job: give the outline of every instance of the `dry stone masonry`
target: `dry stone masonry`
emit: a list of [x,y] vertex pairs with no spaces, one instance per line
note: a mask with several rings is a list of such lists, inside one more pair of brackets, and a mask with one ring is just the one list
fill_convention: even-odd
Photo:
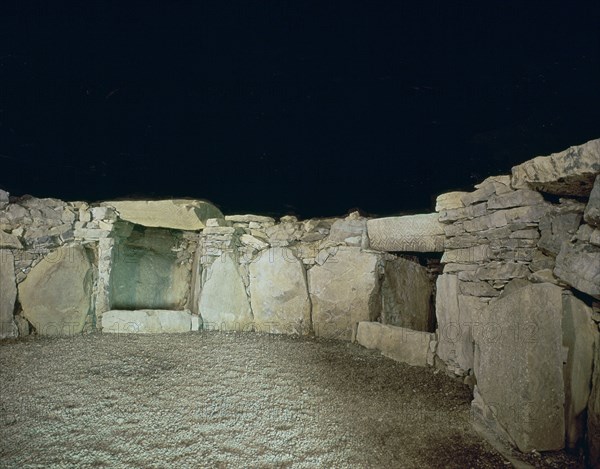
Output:
[[151,201],[66,202],[29,196],[13,197],[0,189],[0,338],[8,339],[31,335],[67,335],[93,332],[116,333],[155,333],[218,330],[307,335],[358,342],[393,359],[417,366],[434,366],[468,383],[473,388],[472,416],[494,434],[525,452],[585,447],[590,465],[600,465],[600,174],[600,139],[544,157],[537,157],[513,168],[511,174],[488,177],[469,191],[453,191],[438,196],[433,213],[368,219],[356,211],[345,217],[299,220],[293,216],[275,218],[253,214],[225,215],[207,201],[186,199]]

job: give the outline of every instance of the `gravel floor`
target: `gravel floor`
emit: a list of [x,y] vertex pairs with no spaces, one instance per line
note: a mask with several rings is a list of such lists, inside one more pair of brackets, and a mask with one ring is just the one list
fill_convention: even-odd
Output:
[[438,372],[402,365],[352,343],[247,333],[204,332],[174,335],[89,335],[70,338],[6,341],[0,344],[0,455],[1,467],[30,468],[69,467],[120,468],[253,467],[334,468],[343,467],[406,468],[432,467],[483,468],[507,467],[507,462],[473,432],[469,419],[470,389]]

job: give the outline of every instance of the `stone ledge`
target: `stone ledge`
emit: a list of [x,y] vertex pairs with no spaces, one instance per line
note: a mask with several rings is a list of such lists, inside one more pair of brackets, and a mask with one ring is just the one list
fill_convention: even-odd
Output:
[[191,312],[187,310],[151,310],[112,310],[105,312],[102,316],[102,331],[106,333],[171,333],[188,332],[192,330],[192,319]]
[[431,363],[430,356],[430,344],[434,339],[434,334],[390,325],[386,325],[376,322],[359,322],[357,331],[356,340],[359,344],[369,349],[375,349],[380,350],[383,355],[396,361],[406,363],[413,366],[420,366],[424,367]]

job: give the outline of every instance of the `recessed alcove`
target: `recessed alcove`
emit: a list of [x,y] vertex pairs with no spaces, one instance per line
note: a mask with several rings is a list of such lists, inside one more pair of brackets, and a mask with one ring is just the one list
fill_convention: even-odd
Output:
[[115,231],[117,235],[113,256],[113,264],[110,278],[111,304],[114,309],[136,310],[141,309],[157,309],[176,310],[185,308],[189,293],[189,268],[178,263],[177,250],[182,238],[181,232],[174,230],[122,223]]

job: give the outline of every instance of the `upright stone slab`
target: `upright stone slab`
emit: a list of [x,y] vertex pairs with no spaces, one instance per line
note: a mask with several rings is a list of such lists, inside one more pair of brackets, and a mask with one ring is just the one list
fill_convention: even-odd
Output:
[[192,317],[190,311],[186,310],[180,311],[158,310],[136,310],[130,311],[116,310],[112,310],[104,313],[102,317],[102,333],[173,333],[190,332],[192,327]]
[[373,321],[379,316],[381,309],[380,286],[380,255],[376,253],[363,251],[359,248],[339,246],[327,259],[322,265],[316,265],[308,271],[308,279],[310,296],[312,303],[312,314],[314,331],[317,336],[347,340],[351,340],[357,324],[361,321]]
[[112,207],[116,209],[121,220],[149,227],[157,227],[192,231],[204,229],[206,220],[213,218],[222,218],[223,214],[213,205],[207,201],[182,199],[170,199],[154,201],[111,201],[102,203],[102,205]]
[[371,249],[392,252],[442,252],[444,248],[444,225],[438,221],[438,213],[372,219],[367,221],[367,230]]
[[206,281],[202,288],[199,305],[199,311],[204,329],[213,330],[225,330],[248,331],[253,330],[253,318],[250,304],[242,277],[237,264],[232,254],[225,253],[208,268]]
[[38,334],[50,336],[76,334],[82,331],[91,308],[92,272],[92,266],[83,246],[62,247],[46,255],[29,273],[27,277],[18,287],[20,301],[23,309],[23,315],[35,328]]
[[590,307],[566,291],[563,295],[563,317],[562,321],[563,333],[563,346],[568,349],[568,355],[564,370],[565,394],[565,416],[566,442],[569,448],[576,448],[585,435],[586,416],[585,412],[590,394],[593,365],[595,340],[598,334],[598,329],[591,317],[592,312]]
[[262,332],[293,334],[307,334],[310,330],[310,322],[311,306],[307,288],[305,271],[302,262],[294,255],[293,251],[287,248],[272,248],[261,253],[259,258],[250,264],[250,290],[251,304],[254,317],[255,329]]
[[477,339],[478,359],[475,371],[478,389],[483,400],[487,406],[494,409],[494,418],[523,452],[558,450],[564,447],[565,433],[562,332],[562,288],[546,283],[525,286],[492,302],[489,307],[489,320],[493,322],[496,334]]
[[[437,334],[438,338],[437,355],[457,374],[464,374],[473,368],[473,340],[471,326],[473,321],[472,314],[472,308],[465,307],[461,308],[459,301],[460,294],[458,276],[450,274],[442,274],[437,278],[436,299],[436,311],[438,327]],[[481,304],[480,300],[475,297],[464,297],[473,298]]]
[[385,274],[382,289],[383,308],[382,313],[382,323],[427,332],[432,330],[434,318],[432,300],[433,284],[425,268],[419,264],[403,258],[399,258],[385,262]]
[[516,189],[525,189],[529,188],[557,195],[578,196],[587,197],[590,193],[596,177],[600,170],[600,138],[581,145],[571,147],[563,151],[546,156],[537,157],[512,168],[512,175],[511,186]]
[[592,389],[588,404],[587,438],[588,458],[589,467],[600,467],[600,336],[596,336],[595,350],[594,369],[592,383]]
[[589,197],[589,199],[585,209],[584,216],[584,220],[589,224],[598,228],[600,228],[600,175],[596,176],[594,185]]
[[0,249],[0,339],[14,337],[18,335],[17,327],[14,321],[14,311],[17,292],[14,265],[14,258],[13,253],[9,250]]

